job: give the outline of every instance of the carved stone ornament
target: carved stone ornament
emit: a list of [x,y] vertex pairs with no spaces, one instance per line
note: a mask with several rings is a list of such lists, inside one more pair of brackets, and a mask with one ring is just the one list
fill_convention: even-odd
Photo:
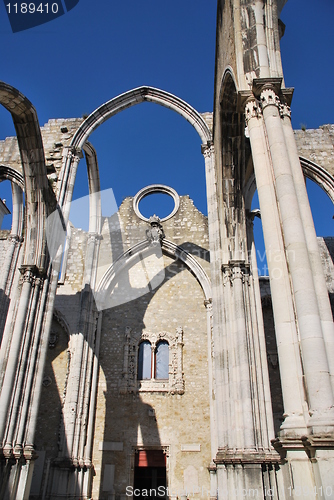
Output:
[[223,264],[222,267],[223,276],[223,280],[224,286],[228,281],[232,286],[235,279],[239,279],[244,283],[248,283],[249,279],[250,272],[250,268],[249,264],[245,263],[245,261],[231,261],[227,264]]
[[42,385],[45,387],[49,387],[52,383],[52,380],[50,376],[44,376],[43,379]]
[[252,100],[248,100],[245,106],[245,119],[247,125],[249,121],[252,118],[257,118],[262,115],[261,114],[261,109],[256,99],[250,99]]
[[266,89],[263,89],[260,96],[260,100],[262,108],[263,109],[268,106],[271,105],[277,106],[279,108],[281,103],[279,98],[273,89],[269,88],[264,88]]
[[282,118],[287,117],[291,119],[291,110],[290,106],[289,106],[285,103],[281,103],[280,108],[280,114]]
[[205,158],[209,158],[213,156],[214,154],[214,146],[212,142],[210,141],[207,142],[209,143],[203,144],[201,146],[201,151],[204,157]]
[[[143,332],[140,336],[127,327],[125,330],[125,336],[123,366],[122,378],[119,389],[120,394],[144,392],[167,392],[171,394],[184,394],[183,361],[183,329],[179,326],[174,333],[164,332],[155,333]],[[153,354],[159,341],[166,340],[169,346],[169,376],[168,380],[158,380],[153,378],[146,380],[137,381],[138,363],[138,352],[140,343],[147,339],[150,343]]]
[[58,336],[56,332],[52,330],[50,333],[49,340],[49,348],[51,348],[51,349],[55,347],[58,341]]
[[146,230],[146,236],[150,243],[153,245],[161,244],[161,242],[165,237],[165,236],[162,225],[161,226],[160,220],[158,216],[155,215],[150,217],[149,221],[150,225],[150,229]]

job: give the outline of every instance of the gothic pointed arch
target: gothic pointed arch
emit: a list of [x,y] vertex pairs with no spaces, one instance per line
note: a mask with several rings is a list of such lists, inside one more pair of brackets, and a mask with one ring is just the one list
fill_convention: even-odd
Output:
[[16,184],[24,191],[24,179],[21,173],[9,166],[2,164],[0,164],[0,180],[10,180],[10,181],[15,183]]
[[[151,243],[147,240],[143,240],[130,248],[117,258],[115,262],[109,267],[101,279],[96,289],[98,295],[100,293],[99,302],[103,300],[103,294],[109,290],[117,280],[117,276],[125,269],[131,266],[139,254],[149,249]],[[188,252],[181,247],[166,239],[163,239],[162,244],[162,250],[171,257],[181,260],[197,279],[203,291],[206,301],[211,301],[211,284],[209,278],[200,263]]]
[[142,86],[126,92],[118,96],[103,104],[89,115],[80,126],[74,136],[68,149],[62,172],[59,193],[59,206],[64,208],[64,220],[67,221],[70,203],[72,198],[73,188],[78,164],[80,160],[81,150],[92,132],[97,129],[100,125],[116,114],[135,105],[145,102],[152,102],[158,104],[174,111],[187,120],[195,129],[199,135],[205,147],[212,145],[212,135],[209,127],[202,115],[186,102],[174,95],[160,89],[148,86]]
[[204,119],[194,108],[184,101],[176,96],[163,90],[148,86],[142,86],[126,92],[114,98],[103,104],[89,115],[81,125],[72,140],[71,146],[75,148],[81,148],[91,133],[100,125],[111,117],[126,109],[143,102],[152,102],[171,109],[179,114],[188,121],[195,129],[200,136],[204,144],[212,139],[210,131]]
[[25,250],[22,264],[35,266],[44,270],[45,264],[46,251],[45,232],[45,220],[48,212],[48,208],[52,201],[52,195],[48,185],[45,163],[44,151],[39,123],[36,110],[28,99],[15,88],[3,82],[0,82],[0,103],[11,113],[17,136],[22,165],[25,188],[26,212],[26,219]]
[[301,156],[300,159],[301,165],[305,176],[311,180],[315,182],[324,190],[334,204],[334,178],[329,172],[319,165],[312,161]]

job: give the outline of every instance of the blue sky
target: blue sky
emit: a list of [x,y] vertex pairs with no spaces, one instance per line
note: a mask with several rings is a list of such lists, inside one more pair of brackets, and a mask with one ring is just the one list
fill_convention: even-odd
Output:
[[[201,112],[212,111],[214,75],[216,0],[172,0],[165,2],[154,0],[134,1],[106,0],[98,2],[81,0],[74,9],[60,18],[39,27],[13,34],[6,15],[4,4],[0,3],[0,42],[2,49],[1,79],[17,88],[31,100],[37,110],[41,126],[50,118],[73,117],[88,114],[101,104],[122,92],[141,85],[152,85],[174,93],[188,102]],[[152,104],[143,104],[118,115],[98,129],[89,139],[97,150],[103,188],[113,188],[118,205],[127,195],[134,195],[144,186],[153,183],[164,183],[173,187],[181,194],[190,194],[199,209],[206,213],[204,163],[200,150],[200,140],[193,128],[175,113]],[[286,31],[281,43],[286,85],[296,87],[292,107],[294,128],[300,128],[303,123],[310,129],[334,121],[334,102],[332,98],[334,32],[331,25],[334,15],[334,0],[289,0],[282,12],[282,19],[286,25]],[[332,235],[332,208],[330,202],[325,209],[318,191],[314,191],[314,213],[319,212],[319,221],[324,222],[324,211],[330,213],[323,231]],[[14,133],[9,113],[0,109],[0,139]],[[85,168],[82,162],[78,173],[75,198],[88,193]]]

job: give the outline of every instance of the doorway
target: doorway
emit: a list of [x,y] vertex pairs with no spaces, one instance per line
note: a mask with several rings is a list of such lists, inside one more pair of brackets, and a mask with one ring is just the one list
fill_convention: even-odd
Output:
[[134,489],[136,498],[141,499],[147,499],[147,497],[155,497],[162,498],[167,497],[167,486],[166,463],[166,456],[162,450],[140,450],[135,456],[134,481]]

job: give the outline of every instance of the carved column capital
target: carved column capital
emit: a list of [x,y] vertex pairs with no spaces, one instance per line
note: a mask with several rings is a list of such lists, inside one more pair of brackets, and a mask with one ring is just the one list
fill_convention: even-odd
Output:
[[222,270],[224,274],[225,280],[223,281],[230,281],[231,285],[236,279],[240,279],[243,282],[248,282],[250,271],[250,265],[244,261],[234,260],[230,260],[228,264],[222,264]]
[[87,244],[94,243],[103,239],[103,237],[100,233],[94,232],[90,232],[92,233],[88,233],[88,235]]
[[276,106],[280,111],[280,106],[281,104],[280,99],[275,90],[271,85],[266,86],[265,84],[260,94],[260,101],[262,109],[263,110],[268,106],[273,105],[271,106]]
[[287,105],[287,103],[282,102],[280,106],[280,115],[282,118],[287,117],[291,119],[291,110],[290,106]]
[[210,158],[213,156],[214,152],[214,146],[212,141],[208,141],[206,144],[202,144],[201,147],[201,151],[205,159],[206,158]]
[[63,158],[66,159],[70,159],[75,158],[79,161],[82,157],[83,159],[83,153],[81,148],[79,148],[72,146],[68,146],[70,147],[64,147],[63,150]]
[[36,278],[35,276],[34,282],[34,286],[41,287],[43,284],[43,278],[41,276],[37,276]]
[[258,118],[262,115],[261,108],[257,100],[255,97],[251,97],[246,101],[244,110],[245,120],[247,125],[251,118]]
[[22,265],[19,269],[20,272],[22,276],[21,277],[21,283],[28,283],[33,284],[35,280],[39,273],[38,268],[34,265]]

